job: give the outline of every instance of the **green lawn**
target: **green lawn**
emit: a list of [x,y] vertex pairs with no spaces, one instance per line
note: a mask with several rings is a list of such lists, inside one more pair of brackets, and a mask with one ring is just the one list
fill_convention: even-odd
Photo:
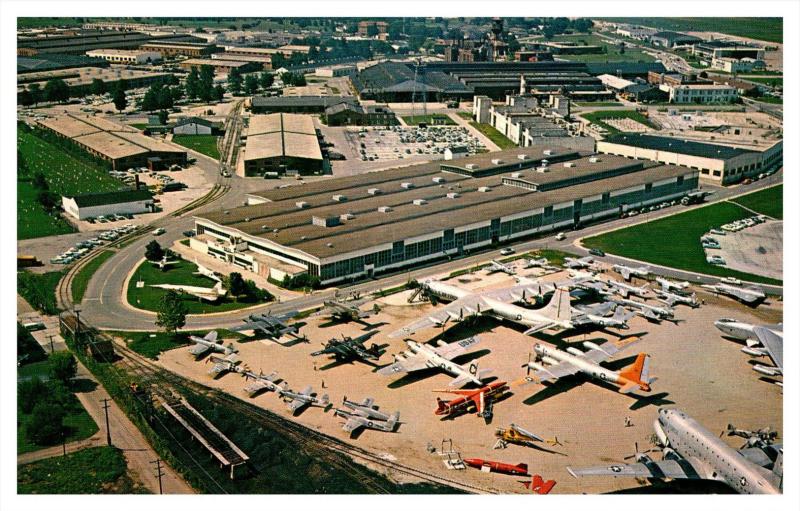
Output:
[[783,219],[783,185],[779,185],[730,200],[757,212],[776,219]]
[[[211,288],[217,283],[206,277],[192,274],[197,271],[197,266],[193,263],[181,260],[179,264],[171,266],[166,272],[146,261],[139,266],[133,275],[129,283],[127,295],[128,302],[134,307],[157,312],[161,298],[168,290],[150,287],[151,284],[173,284]],[[228,296],[221,298],[216,303],[210,303],[188,294],[183,294],[182,298],[189,314],[199,314],[228,311],[251,306],[264,302],[255,301],[245,298],[241,298],[236,302]],[[138,289],[135,284],[140,280],[144,281],[144,287]]]
[[773,87],[779,87],[783,85],[783,77],[768,77],[747,77],[742,79],[744,80],[761,83]]
[[764,96],[756,98],[751,98],[753,99],[760,102],[774,104],[780,104],[784,103],[782,97],[768,96]]
[[583,113],[579,114],[580,116],[594,124],[600,125],[606,129],[612,134],[619,133],[619,130],[604,122],[603,121],[607,119],[615,119],[628,118],[655,129],[656,127],[649,119],[639,112],[632,110],[619,110],[617,111],[598,111]]
[[486,136],[502,150],[518,147],[515,143],[506,137],[492,126],[484,123],[479,123],[476,121],[471,121],[469,124]]
[[456,124],[447,114],[431,114],[427,115],[403,116],[402,118],[407,125],[417,125],[421,123],[426,123],[429,125],[454,125]]
[[62,271],[49,272],[42,274],[22,270],[17,273],[17,291],[32,307],[41,312],[52,315],[58,313],[55,293],[57,285],[63,275]]
[[105,250],[101,252],[82,268],[78,272],[72,281],[71,290],[74,303],[80,303],[86,290],[88,283],[92,276],[103,263],[112,256],[115,252],[109,250]]
[[570,35],[560,35],[553,38],[553,41],[572,42],[579,44],[594,45],[605,49],[605,53],[574,55],[555,55],[555,58],[576,62],[592,63],[603,62],[652,62],[656,59],[638,49],[635,49],[626,44],[624,50],[618,45],[613,44],[602,38],[594,34],[572,34]]
[[783,29],[782,18],[750,17],[675,17],[661,18],[639,17],[625,17],[623,18],[602,18],[605,20],[645,26],[666,30],[681,31],[709,31],[773,42],[782,42]]
[[612,254],[679,269],[719,276],[731,276],[746,280],[774,284],[780,282],[773,279],[748,274],[728,269],[723,266],[712,265],[706,262],[705,254],[700,242],[700,237],[711,229],[741,218],[752,216],[750,212],[732,203],[721,202],[682,213],[583,239],[582,244],[588,248],[597,248]]
[[104,446],[84,449],[64,456],[59,456],[19,466],[17,473],[18,494],[110,494],[147,493],[147,490],[135,484],[127,475],[127,467],[125,458],[121,450],[114,447]]
[[463,112],[459,111],[458,113],[457,111],[457,115],[463,119],[468,120],[472,120],[473,118],[472,113],[470,112]]
[[172,141],[175,143],[206,155],[218,161],[220,157],[220,154],[216,144],[219,137],[212,135],[174,135]]
[[26,176],[18,176],[17,187],[18,192],[17,207],[17,219],[18,239],[27,239],[73,232],[73,228],[61,218],[47,215],[36,199],[37,191],[28,180],[39,171],[45,175],[50,190],[60,195],[117,190],[124,187],[123,183],[109,176],[106,170],[98,166],[93,166],[76,158],[57,146],[50,143],[25,130],[17,129],[17,148],[28,169]]
[[147,123],[130,123],[128,125],[136,129],[141,130],[143,131],[149,124]]

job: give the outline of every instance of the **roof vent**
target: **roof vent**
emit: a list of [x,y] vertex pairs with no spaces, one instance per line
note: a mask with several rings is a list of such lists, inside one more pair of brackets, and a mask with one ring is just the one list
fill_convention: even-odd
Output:
[[521,177],[521,173],[519,172],[515,172],[511,174],[512,179],[513,178],[519,178]]
[[433,182],[439,184],[437,183],[442,183],[446,180],[442,177],[436,177],[432,178]]
[[414,201],[413,199],[413,204],[418,206],[427,204],[427,200],[423,199],[415,199]]
[[277,228],[275,228],[271,231],[275,234],[277,234],[279,231],[279,229]]
[[333,247],[333,244],[329,242],[327,244],[326,242],[326,247],[331,248]]
[[342,202],[347,200],[346,196],[339,194],[332,196],[332,199],[337,202]]
[[487,192],[491,191],[491,188],[487,186],[481,186],[483,187],[479,187],[477,191],[480,192]]
[[568,168],[572,168],[576,166],[574,162],[565,162],[563,165],[563,167]]
[[308,202],[304,201],[299,201],[295,204],[298,209],[301,209],[309,207],[309,206]]
[[452,199],[458,198],[460,195],[459,193],[455,192],[451,192],[451,193],[446,194],[447,198]]
[[545,173],[550,171],[549,167],[545,166],[539,166],[541,167],[537,167],[536,170],[539,173]]
[[469,163],[465,165],[465,168],[470,169],[468,170],[473,170],[478,168],[479,167],[475,164],[473,163]]
[[543,151],[543,154],[547,156],[552,156],[553,152],[551,149],[547,149]]
[[380,189],[378,188],[371,188],[366,192],[370,195],[377,195],[382,193]]
[[590,163],[597,163],[601,160],[597,157],[591,157],[589,160]]
[[392,211],[392,207],[388,206],[382,206],[378,208],[378,212],[385,213],[391,212]]
[[518,154],[517,157],[518,160],[527,160],[528,158],[529,157],[525,154]]
[[356,216],[351,213],[348,212],[343,214],[339,217],[341,221],[352,220]]
[[301,242],[302,241],[305,241],[307,238],[308,237],[304,235],[300,237]]
[[499,159],[493,159],[492,158],[491,163],[495,165],[499,165],[503,163],[503,160]]
[[413,183],[409,182],[402,182],[401,185],[402,188],[406,189],[410,189],[414,187]]
[[245,217],[244,221],[246,222],[250,222],[252,220],[248,217]]
[[340,218],[337,216],[324,217],[316,216],[312,216],[312,224],[317,226],[326,227],[332,227],[340,224]]
[[226,210],[225,211],[224,209],[223,214],[226,215],[230,214],[230,211]]

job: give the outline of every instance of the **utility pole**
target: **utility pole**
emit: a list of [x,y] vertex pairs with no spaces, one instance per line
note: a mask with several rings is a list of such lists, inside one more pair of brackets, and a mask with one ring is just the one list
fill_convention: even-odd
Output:
[[111,440],[108,410],[110,406],[109,403],[110,399],[106,398],[100,400],[104,403],[103,406],[105,413],[106,424],[107,440],[107,445],[110,446],[112,445]]
[[162,468],[160,464],[160,459],[156,459],[156,460],[149,462],[151,463],[155,463],[156,465],[156,475],[158,479],[159,487],[159,494],[163,494],[162,480],[162,476],[165,474],[162,472]]
[[51,349],[51,355],[54,351],[54,345],[53,340],[54,334],[48,334],[47,337],[49,341]]

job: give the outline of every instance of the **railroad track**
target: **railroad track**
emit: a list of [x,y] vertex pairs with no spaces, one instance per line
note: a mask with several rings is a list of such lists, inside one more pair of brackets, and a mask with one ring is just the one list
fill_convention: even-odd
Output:
[[407,475],[431,483],[453,487],[471,493],[498,493],[494,490],[477,486],[385,459],[365,449],[355,446],[282,417],[268,410],[263,409],[228,394],[184,378],[161,367],[118,343],[114,347],[123,359],[122,363],[133,373],[147,382],[157,383],[159,388],[182,387],[188,388],[230,409],[242,414],[255,422],[279,431],[288,436],[310,454],[323,457],[339,470],[349,474],[377,493],[390,493],[391,489],[386,487],[375,481],[369,481],[344,458],[326,456],[331,450],[357,460],[382,467],[388,471]]

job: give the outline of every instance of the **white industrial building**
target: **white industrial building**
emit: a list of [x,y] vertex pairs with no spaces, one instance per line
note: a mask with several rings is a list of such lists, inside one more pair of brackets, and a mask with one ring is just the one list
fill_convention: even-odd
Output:
[[682,104],[693,103],[697,104],[720,103],[730,103],[734,101],[738,98],[738,92],[736,88],[727,85],[719,84],[680,84],[676,85],[662,84],[658,87],[663,91],[669,93],[669,101],[672,103]]
[[109,49],[96,49],[85,52],[88,57],[101,58],[112,63],[121,64],[144,64],[159,61],[163,58],[159,52],[139,50]]
[[154,211],[154,203],[152,194],[146,190],[120,190],[120,191],[93,193],[62,197],[62,207],[67,214],[79,220],[117,214],[140,214]]
[[197,117],[188,117],[178,121],[173,128],[173,134],[190,135],[212,135],[217,134],[222,124]]

